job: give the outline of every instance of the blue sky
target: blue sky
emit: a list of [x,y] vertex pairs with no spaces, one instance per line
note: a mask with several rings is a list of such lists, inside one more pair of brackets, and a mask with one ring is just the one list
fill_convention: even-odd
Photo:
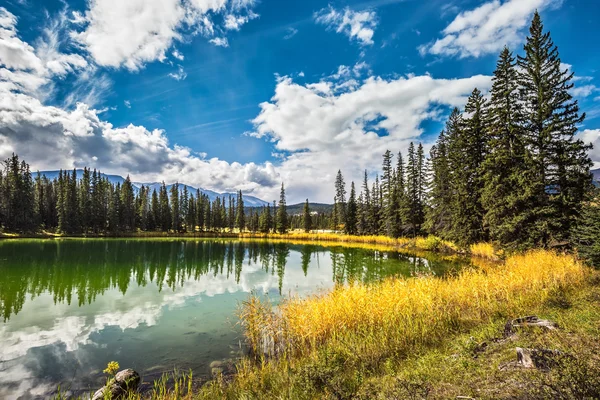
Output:
[[[294,1],[268,0],[94,0],[84,1],[4,0],[0,6],[0,141],[0,157],[17,152],[36,169],[93,166],[108,173],[129,174],[137,181],[178,181],[219,191],[241,190],[267,200],[276,199],[280,182],[285,181],[290,201],[332,201],[334,174],[341,168],[347,180],[360,180],[363,169],[377,172],[385,149],[405,152],[410,141],[420,141],[429,148],[442,127],[451,107],[461,107],[475,86],[487,92],[499,50],[506,44],[519,55],[533,11],[538,8],[560,51],[562,62],[576,74],[576,88],[573,93],[588,116],[580,134],[587,142],[600,142],[599,35],[600,3],[594,0],[453,0]],[[600,150],[590,153],[595,162],[600,162]]]

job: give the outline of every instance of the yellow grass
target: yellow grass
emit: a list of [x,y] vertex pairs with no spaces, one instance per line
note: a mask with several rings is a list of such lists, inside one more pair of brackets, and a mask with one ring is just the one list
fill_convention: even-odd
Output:
[[501,251],[497,251],[492,243],[478,243],[470,246],[470,252],[472,256],[479,257],[491,260],[496,261],[500,260],[500,256],[502,255]]
[[554,290],[581,283],[585,275],[585,267],[572,256],[538,250],[509,257],[504,264],[464,270],[457,276],[446,279],[431,277],[407,279],[390,279],[375,285],[359,284],[337,288],[331,292],[310,297],[305,299],[293,298],[283,302],[276,313],[252,299],[242,316],[245,324],[249,341],[258,353],[263,352],[264,343],[273,343],[277,353],[296,354],[305,354],[330,341],[361,343],[371,342],[381,346],[389,346],[400,352],[409,351],[412,347],[435,342],[447,335],[489,320],[500,315],[519,315],[547,298]]
[[382,235],[377,235],[359,236],[334,233],[317,233],[292,232],[285,234],[258,234],[240,233],[239,238],[258,238],[276,240],[297,241],[326,242],[349,243],[356,243],[373,244],[385,246],[389,248],[409,248],[429,251],[450,252],[456,252],[460,249],[451,242],[445,241],[435,236],[411,238],[393,238]]

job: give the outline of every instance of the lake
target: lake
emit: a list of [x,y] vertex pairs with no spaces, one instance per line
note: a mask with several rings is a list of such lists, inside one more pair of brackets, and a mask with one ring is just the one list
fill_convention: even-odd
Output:
[[0,240],[0,399],[28,399],[43,398],[55,393],[58,387],[80,394],[100,388],[105,380],[102,371],[110,360],[119,361],[121,368],[132,368],[141,373],[146,386],[166,372],[193,370],[194,378],[210,379],[210,362],[231,359],[243,352],[243,339],[236,318],[236,309],[252,292],[267,295],[277,303],[283,296],[296,295],[303,296],[353,281],[372,282],[391,276],[409,276],[417,274],[442,274],[458,269],[464,261],[447,261],[435,256],[420,257],[403,253],[346,247],[308,244],[304,245],[262,241],[244,241],[208,239],[86,239],[28,240]]

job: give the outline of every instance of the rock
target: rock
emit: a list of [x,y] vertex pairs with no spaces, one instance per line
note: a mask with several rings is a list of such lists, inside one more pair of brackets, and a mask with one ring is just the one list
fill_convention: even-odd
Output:
[[108,391],[110,399],[115,400],[120,398],[128,392],[136,391],[141,381],[140,375],[132,369],[126,369],[117,373],[113,379],[105,386],[96,391],[91,400],[105,400],[105,392]]
[[211,371],[212,376],[215,376],[222,375],[224,371],[223,368],[217,367],[213,367],[212,366]]
[[528,368],[535,368],[546,371],[558,365],[558,359],[567,355],[557,350],[539,349],[527,349],[516,347],[517,357],[517,362],[521,367]]
[[212,361],[209,366],[211,369],[218,368],[223,368],[226,364],[226,362],[225,361],[221,361],[215,360],[217,361]]
[[513,335],[515,332],[515,328],[523,328],[536,327],[545,329],[549,330],[553,330],[557,329],[558,325],[553,322],[548,320],[540,319],[536,316],[528,316],[526,317],[519,318],[512,320],[510,320],[505,324],[504,335],[506,337]]

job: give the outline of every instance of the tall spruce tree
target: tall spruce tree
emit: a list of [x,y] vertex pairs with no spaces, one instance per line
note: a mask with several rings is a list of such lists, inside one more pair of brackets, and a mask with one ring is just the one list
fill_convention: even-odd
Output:
[[530,27],[530,34],[524,46],[525,55],[518,58],[521,103],[525,110],[526,121],[525,130],[535,172],[535,176],[526,189],[534,194],[534,203],[529,205],[532,214],[528,219],[526,228],[529,233],[528,246],[546,246],[556,243],[568,242],[574,225],[581,211],[582,202],[591,182],[589,171],[591,164],[587,152],[589,148],[581,140],[573,138],[579,126],[583,121],[586,114],[580,115],[577,101],[573,99],[569,92],[573,87],[573,73],[562,69],[558,50],[552,40],[549,32],[545,32],[540,15],[536,11]]
[[244,208],[243,195],[241,189],[238,194],[237,206],[236,221],[236,225],[240,232],[244,231],[246,227],[246,223],[245,219]]
[[171,186],[170,193],[171,216],[172,220],[171,227],[175,232],[180,232],[182,229],[180,209],[179,198],[180,194],[179,193],[179,183],[176,183]]
[[517,248],[527,240],[526,222],[532,214],[528,207],[532,200],[531,193],[526,189],[531,181],[535,179],[534,171],[531,167],[531,158],[526,146],[524,127],[525,121],[519,97],[519,88],[517,78],[516,61],[509,49],[505,47],[499,57],[492,81],[491,97],[488,107],[487,132],[489,153],[483,162],[483,178],[484,184],[481,199],[482,206],[485,211],[484,225],[492,240],[508,247]]
[[352,182],[351,185],[350,195],[347,206],[346,215],[345,233],[351,235],[356,235],[357,231],[357,209],[356,194],[354,182]]
[[280,234],[284,234],[288,232],[289,227],[287,211],[285,191],[284,184],[282,183],[280,194],[280,198],[277,211],[277,230]]
[[336,227],[340,227],[341,225],[345,224],[346,220],[346,186],[341,170],[338,170],[336,177],[335,184],[335,194],[336,216],[337,218],[335,222]]
[[310,232],[312,228],[312,219],[309,206],[309,202],[307,198],[303,209],[303,228],[306,233]]

